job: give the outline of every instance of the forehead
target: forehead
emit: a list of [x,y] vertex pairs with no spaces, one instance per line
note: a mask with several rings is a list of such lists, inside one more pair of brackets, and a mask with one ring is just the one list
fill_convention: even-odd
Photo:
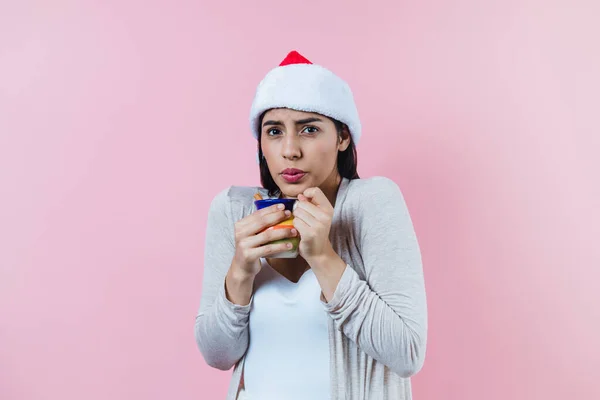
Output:
[[310,118],[325,118],[321,115],[316,113],[294,110],[286,108],[275,108],[267,111],[264,115],[263,119],[277,120],[283,121],[284,120],[296,120]]

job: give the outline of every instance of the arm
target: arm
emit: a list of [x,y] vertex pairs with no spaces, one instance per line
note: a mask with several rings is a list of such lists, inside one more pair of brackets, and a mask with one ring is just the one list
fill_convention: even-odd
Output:
[[[205,360],[210,366],[226,371],[236,364],[246,351],[248,344],[248,324],[250,309],[250,301],[245,305],[237,305],[231,302],[226,296],[225,283],[235,252],[234,235],[234,223],[231,217],[230,202],[226,191],[222,191],[213,200],[210,207],[207,224],[205,243],[204,272],[200,305],[195,324],[195,336],[197,345]],[[243,289],[244,282],[227,277],[228,287],[233,292],[248,292]]]
[[[408,377],[417,373],[423,366],[427,339],[427,308],[421,257],[418,243],[404,199],[397,185],[392,180],[378,178],[376,186],[364,192],[361,205],[360,247],[368,281],[361,280],[353,268],[346,267],[338,283],[330,302],[323,304],[334,321],[334,325],[365,352],[403,377]],[[339,263],[338,259],[329,259],[329,263]]]

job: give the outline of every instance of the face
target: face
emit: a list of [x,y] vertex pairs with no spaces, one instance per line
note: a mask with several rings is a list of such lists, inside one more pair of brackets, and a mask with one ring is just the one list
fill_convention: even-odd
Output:
[[295,197],[310,187],[319,187],[325,191],[337,185],[340,179],[336,164],[338,152],[346,150],[350,143],[349,135],[345,132],[340,136],[332,120],[319,114],[303,112],[283,108],[268,110],[263,117],[261,128],[261,147],[271,175],[285,197]]

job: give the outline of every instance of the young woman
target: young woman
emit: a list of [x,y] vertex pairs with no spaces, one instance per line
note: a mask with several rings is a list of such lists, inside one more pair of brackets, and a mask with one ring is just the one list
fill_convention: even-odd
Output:
[[[296,52],[291,52],[279,66],[269,72],[257,88],[250,118],[252,132],[257,140],[262,188],[231,186],[216,195],[210,206],[206,233],[203,287],[195,328],[196,341],[205,360],[212,367],[224,370],[234,367],[227,399],[272,400],[321,400],[411,399],[410,378],[423,367],[427,338],[427,305],[420,250],[408,209],[399,187],[390,179],[383,177],[360,179],[356,171],[356,145],[361,135],[361,126],[350,88],[344,81],[328,70],[312,63]],[[297,198],[291,229],[264,230],[290,217],[290,212],[273,206],[256,211],[253,195],[258,192],[265,198]],[[290,249],[284,244],[268,244],[276,239],[299,237],[299,256],[295,258],[273,258],[269,256]]]

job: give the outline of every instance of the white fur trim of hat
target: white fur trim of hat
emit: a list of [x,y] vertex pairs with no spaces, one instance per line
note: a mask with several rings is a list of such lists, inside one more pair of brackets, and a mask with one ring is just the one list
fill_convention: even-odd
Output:
[[300,111],[317,113],[337,120],[347,125],[354,143],[358,144],[361,134],[361,125],[351,89],[347,83],[328,69],[310,62],[296,51],[291,51],[279,66],[271,70],[258,85],[250,112],[250,125],[253,136],[257,139],[260,134],[259,120],[263,113],[274,108],[287,108]]

